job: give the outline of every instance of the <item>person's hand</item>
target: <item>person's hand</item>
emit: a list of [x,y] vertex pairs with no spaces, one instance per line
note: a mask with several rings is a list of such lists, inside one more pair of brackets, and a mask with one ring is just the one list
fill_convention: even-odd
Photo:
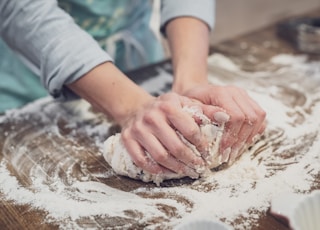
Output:
[[183,143],[175,131],[180,132],[183,137],[196,146],[200,153],[206,149],[207,144],[201,134],[197,121],[183,110],[183,106],[199,106],[205,115],[209,117],[216,118],[215,122],[221,123],[226,121],[219,121],[219,116],[215,116],[216,113],[222,111],[222,109],[212,106],[205,105],[175,93],[167,93],[151,100],[132,114],[121,124],[122,128],[122,140],[134,163],[139,167],[149,172],[156,174],[161,173],[169,169],[174,172],[186,175],[196,179],[199,175],[196,171],[197,167],[204,166],[204,162],[200,156],[196,156],[192,150]]
[[220,86],[209,84],[203,84],[190,89],[184,93],[185,96],[196,99],[205,104],[222,107],[230,117],[230,121],[226,123],[226,130],[222,138],[220,146],[220,152],[223,156],[223,161],[234,161],[243,151],[245,146],[251,144],[258,135],[262,134],[265,129],[265,122],[266,112],[249,96],[245,90],[235,86]]
[[160,173],[167,169],[177,173],[182,173],[187,176],[197,177],[195,170],[204,163],[200,156],[196,156],[181,140],[176,132],[177,131],[186,139],[197,148],[200,153],[204,152],[208,145],[205,138],[201,136],[200,130],[197,119],[193,118],[183,110],[183,106],[199,106],[205,115],[210,118],[216,118],[216,123],[224,123],[218,112],[222,112],[221,108],[203,104],[198,101],[173,93],[168,93],[156,98],[151,95],[133,82],[116,67],[113,63],[108,62],[97,66],[79,79],[67,85],[75,93],[89,102],[94,108],[110,117],[122,127],[122,139],[125,146],[136,165],[151,173]]

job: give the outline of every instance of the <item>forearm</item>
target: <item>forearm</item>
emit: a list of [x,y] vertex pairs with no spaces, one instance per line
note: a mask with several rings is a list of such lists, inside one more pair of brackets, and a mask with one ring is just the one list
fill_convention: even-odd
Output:
[[69,88],[81,97],[85,99],[97,109],[105,114],[111,115],[115,121],[121,125],[123,125],[130,116],[134,113],[136,109],[149,102],[153,97],[134,83],[126,76],[111,62],[106,62],[96,67],[76,81],[68,85]]
[[166,32],[170,48],[174,73],[174,78],[173,89],[175,92],[182,93],[191,88],[197,85],[203,84],[208,82],[207,77],[207,59],[209,51],[209,27],[202,21],[192,17],[181,17],[170,21],[166,27]]

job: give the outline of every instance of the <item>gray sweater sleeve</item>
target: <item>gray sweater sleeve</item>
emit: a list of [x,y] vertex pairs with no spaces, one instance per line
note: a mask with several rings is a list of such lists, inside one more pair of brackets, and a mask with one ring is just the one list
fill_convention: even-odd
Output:
[[187,16],[194,17],[199,19],[206,23],[211,30],[214,26],[215,16],[215,0],[161,0],[161,19],[160,23],[161,27],[161,31],[165,36],[165,27],[168,22],[173,19],[178,17]]
[[72,82],[78,79],[97,65],[107,61],[112,61],[110,56],[100,48],[96,41],[88,34],[75,24],[72,18],[66,13],[58,7],[56,0],[0,0],[0,35],[9,46],[16,52],[23,56],[33,67],[39,71],[42,83],[52,96],[58,99],[69,99],[76,96],[69,90],[64,85]]

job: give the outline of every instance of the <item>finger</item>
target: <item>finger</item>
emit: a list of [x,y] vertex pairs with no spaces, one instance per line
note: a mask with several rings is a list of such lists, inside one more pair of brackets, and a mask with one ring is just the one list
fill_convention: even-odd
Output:
[[[248,107],[241,109],[247,109],[246,112],[246,119],[239,133],[239,137],[237,142],[233,145],[231,149],[232,149],[230,156],[229,163],[233,163],[248,147],[253,141],[253,137],[258,138],[256,137],[260,136],[259,132],[263,132],[265,125],[264,118],[265,120],[265,115],[264,111],[260,108],[256,102],[252,100],[247,100],[247,105]],[[246,99],[244,98],[243,97],[242,101]],[[245,97],[248,95],[244,95]],[[250,108],[251,105],[251,110]],[[256,114],[259,113],[258,115]]]
[[[175,110],[168,115],[169,120],[178,131],[191,143],[202,153],[206,152],[208,145],[208,141],[200,131],[199,125],[214,122],[218,124],[222,124],[226,122],[229,118],[229,117],[222,108],[218,107],[219,106],[206,105],[196,100],[192,100],[186,97],[181,97],[180,101],[182,109],[182,114],[180,110]],[[189,118],[191,114],[192,119]]]
[[[182,162],[186,165],[193,168],[204,165],[204,163],[201,157],[199,151],[197,154],[197,149],[192,150],[190,147],[192,145],[187,146],[188,142],[181,137],[185,138],[179,128],[174,127],[178,130],[173,129],[171,126],[175,126],[179,122],[187,125],[184,126],[189,126],[191,122],[191,127],[195,129],[196,134],[194,135],[199,135],[200,131],[199,126],[195,122],[191,116],[182,110],[178,110],[177,113],[178,113],[177,117],[181,116],[180,120],[179,120],[174,124],[171,122],[158,116],[156,113],[150,113],[144,117],[144,126],[149,128],[150,131],[147,131],[157,138],[155,139],[153,144],[160,148],[156,141],[160,143],[164,148],[178,160]],[[147,144],[143,141],[147,139],[145,134],[148,132],[141,132],[138,128],[135,133],[138,137],[140,143]],[[181,133],[181,135],[177,135],[177,131]],[[151,138],[147,140],[151,143]],[[168,118],[172,115],[167,115]]]
[[266,128],[266,122],[264,121],[261,126],[258,132],[255,136],[252,137],[250,142],[247,143],[250,144],[250,145],[258,141],[262,135]]
[[[192,116],[184,111],[180,108],[174,108],[169,111],[166,111],[168,121],[176,130],[180,132],[183,137],[191,143],[196,146],[196,147],[200,152],[205,151],[206,147],[207,149],[208,144],[201,134],[200,128],[199,126]],[[162,136],[164,140],[165,132]],[[169,136],[173,138],[173,135]],[[175,153],[178,151],[174,151]],[[177,146],[180,147],[182,146]]]
[[197,178],[199,175],[192,169],[177,159],[167,151],[157,138],[153,135],[148,134],[150,135],[142,137],[140,138],[143,140],[148,140],[143,142],[143,147],[157,163],[166,168],[178,174],[188,176],[192,178]]
[[245,127],[248,125],[244,124],[242,127],[241,131],[240,129],[240,134],[241,136],[239,137],[237,142],[231,147],[230,160],[230,161],[234,161],[239,155],[239,151],[244,148],[245,145],[246,147],[246,141],[248,137],[251,133],[251,130]]
[[229,147],[227,148],[223,151],[221,155],[222,155],[221,162],[223,163],[228,162],[231,152],[231,147]]
[[237,141],[231,148],[231,150],[229,158],[229,163],[231,164],[247,149],[248,145],[248,137],[250,136],[251,132],[251,125],[246,122],[244,122],[242,127],[239,133],[239,137]]
[[243,143],[247,143],[250,136],[251,136],[253,127],[254,127],[252,123],[246,119],[242,124],[242,126],[237,136],[238,136],[237,141],[233,144],[232,149],[234,146],[238,146],[242,144]]
[[138,142],[133,139],[127,137],[127,134],[124,132],[122,132],[122,141],[130,156],[135,165],[149,172],[149,173],[156,174],[164,173],[167,170],[158,164],[152,159],[146,155],[145,151]]
[[254,137],[258,134],[260,134],[265,130],[266,124],[265,117],[266,119],[266,112],[253,100],[250,101],[252,107],[255,112],[256,116],[256,123],[254,124],[254,128],[251,134],[248,138],[248,142],[250,143],[252,142]]
[[[252,143],[256,142],[258,138],[260,138],[261,135],[265,129],[266,125],[266,123],[264,120],[259,128],[259,130],[253,137],[253,138],[248,137],[247,141],[244,141],[244,139],[240,140],[239,141],[236,145],[232,146],[232,150],[230,154],[230,158],[229,163],[231,163],[231,164],[241,155],[245,152]],[[241,130],[240,133],[242,132]]]
[[194,169],[204,165],[204,161],[201,157],[201,155],[195,147],[182,136],[184,135],[176,133],[171,127],[167,126],[167,127],[162,126],[162,127],[157,134],[157,136],[159,140],[168,151],[172,155],[178,160],[182,162],[186,165]]
[[259,128],[258,134],[261,134],[259,135],[263,134],[264,130],[265,131],[267,125],[267,121],[265,119],[260,127],[260,130]]
[[236,143],[238,139],[238,135],[245,119],[245,115],[244,114],[239,106],[232,98],[228,97],[227,99],[226,97],[222,103],[224,103],[224,107],[229,115],[230,115],[230,120],[226,123],[225,130],[224,134],[223,134],[220,146],[220,152],[223,153],[226,149],[230,147],[235,143]]
[[228,163],[230,164],[234,163],[236,159],[242,155],[247,148],[249,146],[245,143],[242,143],[237,146],[234,146],[231,151],[230,156]]
[[260,110],[259,109],[258,105],[254,102],[244,90],[239,90],[239,93],[236,102],[243,113],[245,118],[243,122],[240,130],[239,130],[237,143],[235,143],[235,145],[239,145],[241,143],[245,143],[249,142],[251,136],[255,136],[259,129],[261,125],[262,119],[257,115],[256,111]]

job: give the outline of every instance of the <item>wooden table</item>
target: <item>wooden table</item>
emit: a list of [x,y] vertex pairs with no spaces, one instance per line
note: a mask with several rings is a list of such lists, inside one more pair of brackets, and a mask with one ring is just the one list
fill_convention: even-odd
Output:
[[[73,127],[70,127],[69,120],[74,119],[75,111],[70,111],[68,106],[58,105],[49,100],[49,103],[44,103],[38,106],[39,111],[35,112],[30,110],[25,115],[21,114],[17,117],[13,117],[0,124],[0,160],[7,159],[7,166],[12,175],[16,177],[22,186],[27,187],[34,182],[28,177],[34,175],[35,164],[41,164],[46,166],[45,170],[46,176],[42,179],[42,183],[51,183],[57,176],[68,185],[70,179],[66,172],[71,169],[72,177],[81,180],[84,176],[91,181],[101,182],[121,191],[129,192],[139,188],[154,188],[154,184],[148,184],[117,176],[111,173],[107,179],[101,175],[111,171],[110,167],[105,162],[99,152],[99,147],[95,145],[98,141],[103,142],[107,136],[116,131],[118,127],[111,127],[109,132],[94,131],[93,127],[102,123],[103,119],[100,115],[93,119],[89,117],[78,121],[73,120]],[[229,57],[244,70],[250,72],[273,69],[275,67],[266,62],[273,56],[280,53],[298,53],[291,45],[277,37],[275,25],[225,42],[214,46],[211,51],[221,53]],[[59,222],[45,222],[46,211],[33,209],[28,205],[19,205],[7,199],[0,192],[0,229],[59,229]],[[78,227],[93,228],[120,227],[123,223],[130,224],[128,229],[141,229],[147,227],[149,223],[143,223],[136,221],[136,213],[132,213],[132,218],[104,218],[97,216],[91,218],[84,218],[78,223]],[[138,84],[141,84],[159,72],[158,67],[171,72],[171,66],[167,61],[128,73]],[[270,230],[275,229],[283,230],[288,229],[285,221],[274,218],[268,210],[260,214],[259,223],[250,229]],[[184,179],[165,183],[164,186],[179,186],[185,184],[192,184],[192,180]],[[163,206],[162,208],[168,219],[156,219],[152,221],[168,221],[175,211],[172,207]],[[24,157],[10,158],[16,150],[30,152],[29,157]],[[320,173],[314,178],[315,184],[312,189],[320,189]],[[86,127],[93,132],[89,135],[72,128]],[[160,88],[160,93],[170,88],[170,83],[166,83]],[[52,121],[56,126],[57,132],[52,132],[52,125]],[[187,206],[192,205],[182,199],[179,200]],[[149,194],[139,194],[143,197],[152,196]],[[159,94],[159,88],[151,93]],[[38,114],[45,113],[45,119]],[[156,194],[156,196],[166,196],[163,194]],[[65,162],[66,157],[72,160]],[[55,112],[56,107],[61,110]],[[314,55],[310,58],[319,58]],[[14,159],[14,164],[9,162]],[[65,163],[59,166],[59,162]]]

